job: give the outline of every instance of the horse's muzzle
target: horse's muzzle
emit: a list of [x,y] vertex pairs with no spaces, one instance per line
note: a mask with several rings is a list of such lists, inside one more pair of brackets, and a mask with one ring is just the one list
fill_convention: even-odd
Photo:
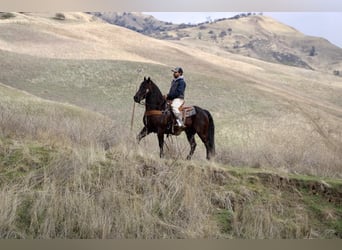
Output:
[[140,103],[140,98],[138,96],[134,96],[133,98],[135,102]]

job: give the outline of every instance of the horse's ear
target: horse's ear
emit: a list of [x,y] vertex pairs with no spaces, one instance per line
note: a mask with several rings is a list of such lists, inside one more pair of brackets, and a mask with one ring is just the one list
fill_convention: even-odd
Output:
[[149,76],[147,80],[150,81],[151,81],[151,80]]
[[146,77],[144,77],[144,81],[146,81]]

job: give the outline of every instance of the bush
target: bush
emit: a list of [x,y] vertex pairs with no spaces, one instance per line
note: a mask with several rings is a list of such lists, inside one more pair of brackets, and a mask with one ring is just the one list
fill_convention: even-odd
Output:
[[315,46],[312,46],[312,47],[309,53],[309,56],[313,56],[317,55],[316,51]]
[[16,16],[12,13],[8,12],[4,12],[0,13],[0,19],[7,19],[15,17]]
[[219,35],[220,38],[222,38],[227,35],[227,32],[225,31],[221,31],[221,33]]
[[55,17],[54,18],[54,19],[59,20],[65,20],[65,15],[62,13],[56,13]]

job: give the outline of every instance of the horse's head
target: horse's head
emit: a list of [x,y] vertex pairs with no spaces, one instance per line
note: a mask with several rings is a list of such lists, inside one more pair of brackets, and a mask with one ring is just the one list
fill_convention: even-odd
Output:
[[139,90],[137,92],[134,97],[134,101],[138,103],[139,103],[144,99],[145,99],[147,95],[151,92],[151,80],[149,76],[146,80],[146,77],[144,77],[144,81],[140,84]]

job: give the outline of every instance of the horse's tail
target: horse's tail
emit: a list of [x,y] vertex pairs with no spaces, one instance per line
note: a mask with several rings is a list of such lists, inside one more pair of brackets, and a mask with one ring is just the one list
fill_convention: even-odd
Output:
[[205,110],[204,110],[208,117],[209,121],[208,137],[209,141],[209,152],[211,156],[214,156],[215,154],[215,127],[213,119],[209,111]]

